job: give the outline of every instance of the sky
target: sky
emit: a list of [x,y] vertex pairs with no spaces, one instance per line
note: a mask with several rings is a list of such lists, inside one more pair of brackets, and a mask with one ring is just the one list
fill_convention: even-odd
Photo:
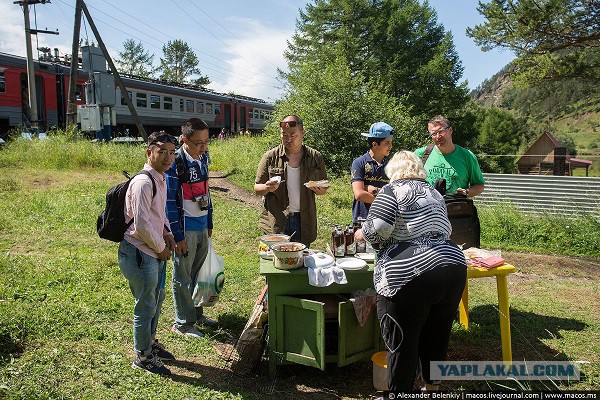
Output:
[[[277,69],[287,70],[283,54],[294,32],[299,10],[311,1],[303,0],[259,0],[250,2],[241,0],[204,1],[200,0],[85,0],[89,10],[112,57],[117,58],[123,42],[130,38],[141,42],[154,57],[154,63],[158,66],[163,47],[169,40],[182,39],[194,50],[200,60],[199,67],[203,75],[207,75],[212,82],[208,87],[218,92],[231,92],[264,99],[272,102],[281,97],[281,85],[277,78]],[[465,33],[466,28],[481,23],[483,19],[476,10],[478,0],[429,0],[429,4],[437,11],[439,23],[452,32],[455,46],[464,68],[462,81],[467,81],[469,88],[473,89],[497,72],[515,57],[511,52],[495,50],[483,53]],[[75,0],[51,0],[51,2],[30,8],[31,26],[39,29],[58,30],[60,35],[43,35],[33,36],[34,58],[37,58],[35,47],[59,48],[60,54],[71,54]],[[0,52],[25,56],[25,44],[22,9],[11,0],[0,0]],[[81,38],[96,42],[89,26],[82,23]]]

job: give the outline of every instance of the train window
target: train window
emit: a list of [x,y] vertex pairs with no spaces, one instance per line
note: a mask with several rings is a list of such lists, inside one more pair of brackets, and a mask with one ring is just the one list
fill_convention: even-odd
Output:
[[160,96],[158,95],[150,95],[150,107],[153,109],[160,109]]
[[259,118],[261,119],[265,119],[264,110],[260,110],[259,114]]
[[205,110],[205,114],[213,114],[213,104],[207,102],[206,105]]
[[164,108],[166,110],[172,110],[173,106],[172,105],[172,97],[169,97],[165,96],[163,100]]
[[221,114],[220,109],[220,104],[215,104],[214,107],[214,113],[215,115],[219,115]]
[[[124,98],[121,93],[121,105],[127,105],[126,101],[125,103],[125,98]],[[132,93],[131,91],[127,91],[128,96],[131,101],[132,98]]]
[[196,101],[196,113],[204,114],[204,102],[200,101]]
[[0,72],[0,93],[5,93],[6,91],[6,87],[5,74],[2,70],[2,72]]
[[180,99],[179,102],[179,110],[180,112],[184,112],[184,99]]
[[145,93],[136,93],[137,105],[137,107],[147,108],[147,94]]
[[259,111],[258,109],[254,109],[254,117],[255,119],[259,119]]
[[192,100],[186,100],[186,112],[191,113],[195,112],[194,111],[194,101]]

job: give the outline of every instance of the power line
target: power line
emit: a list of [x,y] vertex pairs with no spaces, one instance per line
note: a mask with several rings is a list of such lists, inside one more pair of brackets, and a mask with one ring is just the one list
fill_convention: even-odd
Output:
[[191,4],[204,14],[218,25],[235,38],[240,42],[253,51],[264,60],[268,62],[276,68],[278,68],[278,66],[276,65],[270,60],[266,58],[259,52],[247,44],[241,39],[238,37],[215,19],[203,10],[196,4],[190,0],[188,0]]
[[[102,1],[133,19],[135,20],[144,26],[148,26],[146,22],[139,20],[139,19],[123,10],[106,0],[102,0]],[[190,47],[199,53],[215,59],[222,63],[226,63],[228,62],[215,56],[193,47]],[[153,29],[156,31],[174,40],[178,39],[168,34],[157,29]],[[268,78],[273,79],[278,81],[278,79],[267,74],[266,75],[263,71],[259,71]],[[118,21],[124,24],[135,30],[135,28],[121,21]],[[107,14],[97,8],[91,7],[105,14]],[[165,43],[160,40],[153,38],[161,43]],[[245,76],[250,79],[254,79],[254,77]],[[272,85],[272,83],[268,83],[266,84]],[[211,64],[219,67],[221,67],[217,65]],[[151,37],[153,36],[147,35]]]
[[[162,51],[162,47],[159,47],[147,41],[121,29],[114,26],[96,17],[96,21],[100,22],[135,39],[148,45],[149,46]],[[264,81],[258,79],[254,76],[249,76],[244,74],[238,73],[239,76],[255,80],[257,83],[251,86],[255,86],[261,83],[276,88],[272,83]],[[124,22],[119,20],[108,14],[92,6],[88,6],[99,12],[108,16],[112,19],[130,28],[135,31],[139,31],[139,30]],[[228,76],[220,69],[214,69],[209,67],[203,67],[203,69],[213,71],[224,76]],[[204,60],[204,63],[208,64],[213,65],[218,68],[220,68],[220,65]],[[158,42],[166,46],[166,43],[158,39],[148,35]],[[65,3],[61,0],[57,0],[62,3],[74,9],[74,7],[70,5]],[[132,16],[141,23],[143,22]],[[199,53],[208,54],[200,51]],[[118,9],[115,5],[114,7]],[[170,35],[165,34],[166,36]],[[213,58],[217,57],[212,56]],[[219,61],[226,62],[221,60]]]
[[186,11],[173,0],[171,0],[178,8],[195,22],[212,36],[240,57],[265,75],[273,79],[278,79],[275,77],[273,77],[263,71],[249,60],[247,59],[232,48],[226,43],[206,28],[190,14]]

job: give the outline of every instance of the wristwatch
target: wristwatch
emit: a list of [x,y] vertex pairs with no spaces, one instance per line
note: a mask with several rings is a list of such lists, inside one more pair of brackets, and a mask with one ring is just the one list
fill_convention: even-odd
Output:
[[377,195],[379,190],[377,189],[379,188],[374,188],[371,192],[372,195],[375,196]]

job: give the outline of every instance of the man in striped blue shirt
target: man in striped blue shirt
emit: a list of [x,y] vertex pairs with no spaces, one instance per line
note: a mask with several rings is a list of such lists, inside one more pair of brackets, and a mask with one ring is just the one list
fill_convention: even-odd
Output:
[[172,286],[174,302],[175,321],[171,331],[189,337],[200,338],[204,334],[194,325],[216,326],[216,321],[206,318],[203,314],[203,307],[196,307],[192,298],[196,277],[206,258],[208,251],[208,238],[212,236],[212,203],[210,198],[207,147],[209,143],[209,132],[207,124],[199,118],[191,118],[182,125],[182,136],[183,144],[177,152],[175,161],[167,172],[167,214],[176,243],[176,247],[173,253],[173,269]]

